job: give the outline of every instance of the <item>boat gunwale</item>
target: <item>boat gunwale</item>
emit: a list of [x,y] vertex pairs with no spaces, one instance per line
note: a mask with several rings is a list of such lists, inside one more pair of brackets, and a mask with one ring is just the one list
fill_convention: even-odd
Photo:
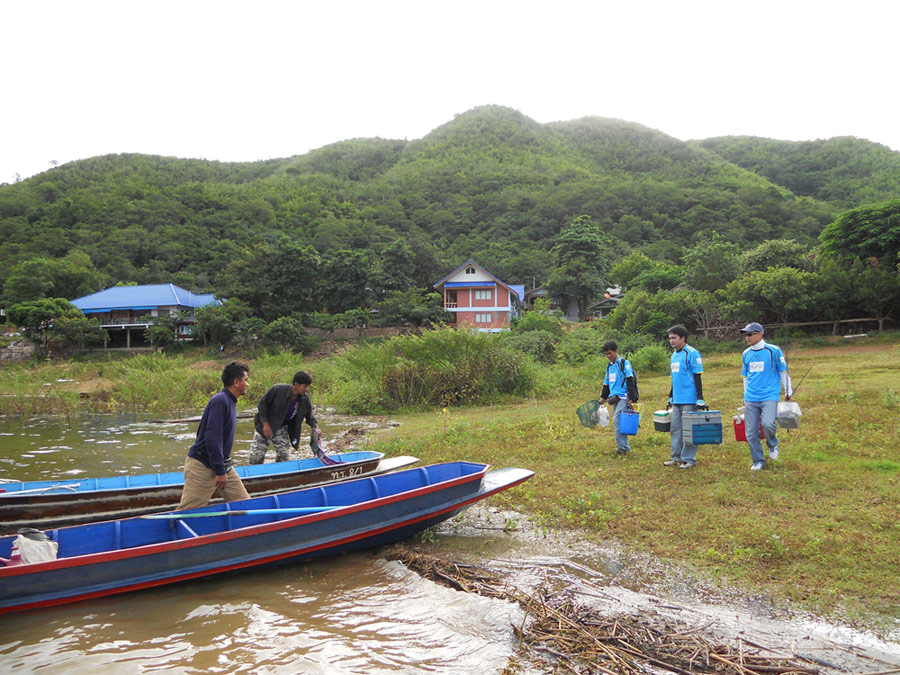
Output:
[[[482,488],[472,495],[436,510],[374,530],[368,530],[324,543],[266,557],[178,576],[152,580],[113,589],[105,589],[79,595],[32,602],[25,604],[6,607],[0,607],[0,615],[14,612],[53,607],[146,589],[234,571],[247,567],[266,565],[326,548],[337,547],[361,539],[372,537],[416,523],[438,517],[452,511],[460,511],[477,502],[518,485],[533,477],[534,471],[520,469],[513,469],[521,473],[514,481],[486,488],[482,480]],[[479,472],[482,478],[508,471],[503,469],[488,473],[489,465],[485,465],[483,473]]]
[[[101,496],[114,493],[129,494],[140,491],[150,493],[176,488],[181,489],[184,483],[182,470],[181,471],[161,472],[155,475],[173,474],[182,475],[182,480],[178,482],[121,487],[49,492],[56,487],[65,488],[77,483],[79,479],[66,479],[62,481],[17,481],[9,484],[52,483],[45,488],[48,492],[38,493],[20,491],[9,491],[0,493],[0,513],[5,505],[16,504],[16,499],[30,503],[55,500],[68,500],[96,496]],[[373,455],[349,462],[340,462],[334,465],[322,464],[304,469],[284,470],[250,476],[240,475],[243,482],[250,482],[294,475],[302,475],[316,471],[338,470],[342,468],[351,468],[374,460],[379,461],[384,460],[384,453],[372,451],[352,451],[344,454],[365,453]],[[263,464],[269,466],[299,462],[314,457]],[[120,478],[113,476],[99,479],[89,478],[79,480],[101,480],[107,478]],[[241,465],[238,469],[257,465]]]
[[[303,514],[267,523],[260,523],[195,537],[155,543],[121,549],[86,554],[44,562],[25,565],[0,566],[0,577],[11,577],[61,569],[75,568],[92,564],[126,560],[147,555],[155,555],[193,548],[285,529],[299,525],[298,521],[309,523],[363,511],[427,494],[484,478],[491,465],[474,462],[460,461],[459,463],[474,464],[482,467],[477,472],[385,496],[331,509],[319,513]],[[265,564],[257,558],[246,562],[246,565]],[[88,527],[100,523],[92,523],[72,527]],[[377,477],[362,477],[355,480],[369,480]],[[420,471],[428,466],[409,470]],[[219,517],[228,517],[226,511]],[[250,499],[262,499],[266,497],[256,497]],[[188,509],[185,513],[196,512]],[[133,520],[138,518],[121,519]]]

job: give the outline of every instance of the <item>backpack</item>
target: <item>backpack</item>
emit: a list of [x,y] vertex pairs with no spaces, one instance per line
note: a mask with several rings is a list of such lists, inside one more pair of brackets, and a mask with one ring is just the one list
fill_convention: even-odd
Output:
[[[636,372],[632,367],[633,374],[632,375],[634,387],[635,394],[636,398],[635,398],[634,402],[638,402],[640,397],[638,386],[638,382]],[[623,382],[627,382],[624,371],[624,363],[625,359],[623,357],[619,357],[617,361],[617,365],[622,375]],[[627,383],[626,386],[627,389]]]

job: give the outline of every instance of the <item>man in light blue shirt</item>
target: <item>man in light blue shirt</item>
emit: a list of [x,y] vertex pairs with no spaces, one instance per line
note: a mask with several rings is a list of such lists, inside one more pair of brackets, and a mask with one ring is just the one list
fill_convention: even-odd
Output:
[[638,402],[638,396],[634,373],[631,363],[627,359],[619,357],[617,343],[611,340],[604,343],[602,349],[609,362],[602,388],[600,403],[609,403],[612,409],[613,426],[617,445],[617,454],[624,455],[631,451],[628,435],[621,433],[619,424],[621,415],[630,402]]
[[670,367],[672,382],[668,402],[672,406],[670,431],[671,435],[671,458],[664,462],[664,466],[677,466],[682,469],[690,469],[696,465],[697,446],[692,444],[686,446],[683,442],[683,413],[693,411],[706,405],[703,399],[701,374],[703,370],[701,353],[687,343],[688,331],[682,324],[671,327],[667,332],[670,345],[674,350],[670,360]]
[[790,402],[792,395],[792,386],[784,354],[778,345],[769,344],[763,339],[764,329],[760,323],[750,322],[741,331],[749,347],[742,353],[742,368],[741,373],[744,384],[744,413],[746,434],[753,462],[751,466],[752,471],[762,470],[765,466],[760,435],[760,420],[765,436],[770,460],[777,460],[779,455],[776,420],[777,406],[783,385],[786,400]]

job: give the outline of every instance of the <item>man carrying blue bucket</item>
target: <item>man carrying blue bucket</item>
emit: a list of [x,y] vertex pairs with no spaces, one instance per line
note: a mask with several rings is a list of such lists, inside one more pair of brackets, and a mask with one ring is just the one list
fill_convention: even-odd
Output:
[[746,434],[752,457],[751,471],[760,471],[766,466],[760,434],[760,420],[768,449],[768,458],[773,461],[778,459],[779,453],[776,422],[777,406],[783,385],[786,400],[790,402],[792,395],[792,386],[784,354],[778,345],[769,344],[763,339],[764,329],[760,323],[750,322],[741,331],[748,346],[742,355],[742,368],[741,373],[744,384],[744,414]]
[[621,425],[621,416],[630,402],[637,402],[639,398],[633,368],[628,360],[618,355],[618,347],[615,341],[609,340],[602,347],[605,356],[609,360],[599,402],[601,405],[608,402],[612,410],[613,425],[617,447],[616,452],[620,455],[624,455],[631,451],[628,435],[622,432]]

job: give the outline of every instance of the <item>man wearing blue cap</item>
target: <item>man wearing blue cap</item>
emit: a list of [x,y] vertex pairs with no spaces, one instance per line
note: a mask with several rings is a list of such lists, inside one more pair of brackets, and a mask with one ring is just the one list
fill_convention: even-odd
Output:
[[781,348],[776,345],[766,343],[763,338],[764,328],[760,323],[750,322],[741,331],[748,346],[742,355],[742,368],[741,373],[744,384],[744,413],[746,434],[753,462],[751,471],[761,471],[766,464],[763,454],[760,433],[760,420],[765,436],[770,460],[777,460],[779,455],[776,421],[777,405],[783,385],[786,400],[790,402],[793,391],[786,361]]

